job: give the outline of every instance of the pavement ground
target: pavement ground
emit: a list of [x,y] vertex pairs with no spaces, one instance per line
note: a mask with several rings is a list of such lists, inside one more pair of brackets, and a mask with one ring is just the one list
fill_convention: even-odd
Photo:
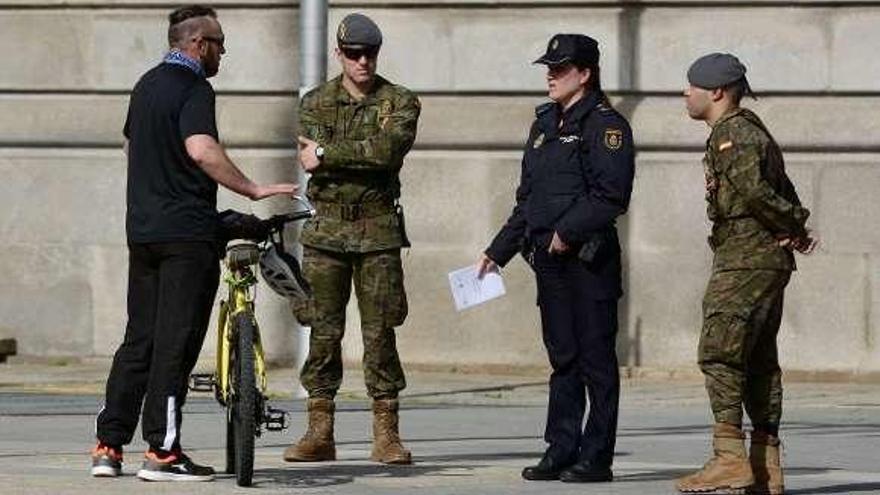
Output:
[[[369,403],[364,396],[361,373],[348,369],[338,405],[336,436],[339,460],[331,463],[285,463],[280,456],[286,446],[304,432],[304,401],[292,398],[293,369],[275,369],[269,374],[274,405],[290,411],[291,429],[281,433],[267,432],[257,441],[254,488],[238,488],[230,475],[221,475],[212,483],[144,483],[135,477],[144,447],[139,431],[126,451],[125,475],[117,479],[91,479],[87,452],[93,446],[94,416],[100,407],[107,362],[14,362],[0,365],[0,493],[56,494],[131,493],[217,494],[232,493],[373,494],[400,493],[437,494],[673,494],[673,479],[699,467],[709,454],[710,415],[702,384],[695,376],[638,378],[624,380],[613,484],[569,484],[558,482],[526,482],[520,478],[520,469],[537,461],[545,446],[542,440],[547,389],[544,375],[410,372],[408,393],[402,397],[401,432],[407,447],[413,450],[415,465],[394,467],[368,462],[371,444]],[[880,383],[787,383],[784,433],[787,494],[880,494]],[[192,394],[185,409],[183,444],[195,460],[222,469],[224,456],[224,412],[208,394]]]

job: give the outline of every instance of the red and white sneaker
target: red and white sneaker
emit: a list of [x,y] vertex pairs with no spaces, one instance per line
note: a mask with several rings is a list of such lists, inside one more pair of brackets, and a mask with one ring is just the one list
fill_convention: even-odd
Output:
[[210,481],[214,479],[215,472],[213,468],[196,464],[185,454],[180,449],[163,455],[151,448],[145,454],[145,459],[142,467],[137,474],[138,478],[147,481]]
[[114,448],[99,441],[91,452],[92,466],[91,471],[91,475],[95,477],[117,477],[122,474],[123,456],[121,447]]

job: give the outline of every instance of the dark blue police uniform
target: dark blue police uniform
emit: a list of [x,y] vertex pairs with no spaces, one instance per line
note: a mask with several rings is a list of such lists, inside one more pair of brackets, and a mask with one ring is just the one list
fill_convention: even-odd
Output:
[[[556,102],[538,106],[522,162],[521,180],[516,193],[516,204],[507,222],[484,253],[497,264],[503,267],[517,252],[521,252],[535,271],[544,342],[552,368],[545,440],[549,445],[537,474],[524,471],[523,476],[529,479],[556,479],[564,469],[584,465],[585,469],[606,472],[609,481],[616,436],[619,395],[619,375],[615,344],[618,327],[617,302],[621,294],[621,259],[615,219],[626,211],[631,195],[634,172],[634,152],[631,128],[626,120],[610,106],[601,91],[591,91],[565,111]],[[548,250],[554,231],[571,248],[564,254],[549,254]],[[590,409],[586,425],[582,427],[588,392]],[[569,481],[594,481],[590,479],[570,479]]]

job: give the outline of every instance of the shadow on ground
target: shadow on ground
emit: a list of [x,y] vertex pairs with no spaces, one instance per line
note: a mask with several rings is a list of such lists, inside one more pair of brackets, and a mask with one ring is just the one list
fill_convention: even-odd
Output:
[[[351,483],[357,478],[413,478],[423,476],[443,476],[454,477],[473,476],[473,470],[484,468],[495,461],[522,460],[522,467],[536,463],[540,458],[541,452],[524,452],[447,454],[443,455],[419,455],[414,458],[414,464],[409,466],[395,466],[375,464],[291,464],[289,468],[256,470],[254,475],[255,485],[264,484],[273,484],[295,488],[314,487],[324,487]],[[656,478],[644,477],[640,479],[633,478],[633,481],[647,481],[653,479],[673,479],[675,475],[665,472],[658,472]],[[627,452],[617,452],[616,457],[631,455]],[[518,473],[519,467],[511,467],[512,472]]]
[[874,482],[866,483],[854,483],[833,485],[822,487],[790,490],[792,489],[786,489],[786,495],[812,495],[835,494],[870,493],[880,493],[880,483]]
[[[404,443],[412,444],[425,443],[456,442],[504,441],[517,440],[533,440],[540,439],[540,436],[534,435],[519,436],[515,435],[513,436],[474,436],[450,437],[442,438],[438,437],[434,438],[420,438],[408,437],[404,439]],[[363,439],[340,441],[335,442],[336,446],[359,446],[370,447],[372,440],[368,438]],[[265,448],[283,448],[289,446],[289,442],[285,443],[261,443],[258,447]]]
[[[615,474],[614,482],[658,482],[666,480],[672,485],[677,478],[693,473],[697,468],[688,468],[661,469],[630,474]],[[808,489],[792,490],[786,490],[785,494],[796,494],[800,495],[815,494],[826,494],[868,492],[875,490],[880,491],[880,483],[858,483]],[[786,467],[784,472],[788,475],[811,475],[824,474],[839,470],[835,468],[791,467]],[[616,457],[621,455],[617,452]]]
[[[880,428],[880,423],[861,423],[853,424],[831,423],[801,422],[790,422],[785,425],[783,436],[788,432],[795,432],[804,436],[815,436],[822,435],[827,436],[845,434],[875,434]],[[626,427],[618,429],[618,437],[663,436],[676,436],[686,434],[711,434],[711,426],[704,424],[696,425],[667,425],[656,427]],[[751,429],[747,425],[745,429]]]
[[465,464],[449,465],[417,464],[406,466],[364,465],[349,465],[339,464],[296,466],[286,469],[266,469],[254,471],[254,486],[269,484],[279,485],[294,488],[304,488],[327,487],[351,483],[357,478],[398,478],[403,479],[424,476],[444,476],[453,477],[472,476],[474,470],[477,466]]

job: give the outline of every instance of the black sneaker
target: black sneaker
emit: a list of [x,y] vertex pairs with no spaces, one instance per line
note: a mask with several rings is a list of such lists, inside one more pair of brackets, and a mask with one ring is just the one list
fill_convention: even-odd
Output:
[[215,473],[213,468],[196,464],[186,455],[179,451],[170,453],[162,457],[152,449],[146,452],[143,467],[137,472],[137,477],[146,481],[213,481]]
[[91,452],[92,466],[91,471],[91,475],[95,477],[117,477],[121,475],[122,471],[123,457],[121,448],[113,448],[101,442],[99,442]]

